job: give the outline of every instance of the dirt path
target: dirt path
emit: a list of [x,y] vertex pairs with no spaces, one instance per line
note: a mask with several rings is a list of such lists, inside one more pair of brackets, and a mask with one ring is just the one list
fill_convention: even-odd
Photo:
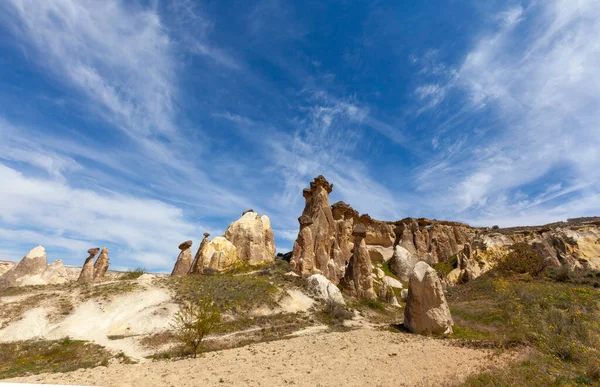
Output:
[[71,384],[105,386],[225,386],[229,385],[260,386],[393,386],[436,385],[458,379],[491,365],[497,365],[508,360],[508,355],[504,358],[492,358],[489,351],[450,346],[446,341],[393,332],[360,329],[348,332],[322,333],[273,342],[267,342],[234,349],[210,353],[201,358],[176,361],[162,361],[132,365],[118,364],[61,374],[47,374],[7,380],[13,382]]

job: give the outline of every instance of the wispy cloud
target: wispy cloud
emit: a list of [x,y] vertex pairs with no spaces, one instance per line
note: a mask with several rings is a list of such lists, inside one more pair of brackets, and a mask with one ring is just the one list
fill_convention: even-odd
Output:
[[174,65],[170,53],[170,42],[156,13],[152,10],[126,6],[120,2],[100,2],[85,0],[36,1],[30,0],[8,0],[1,5],[4,10],[2,20],[19,36],[29,38],[22,40],[35,48],[43,63],[59,77],[64,79],[93,101],[102,115],[135,139],[148,138],[158,133],[168,136],[175,131],[173,120],[174,111],[173,100],[176,90],[173,86]]
[[[421,175],[424,180],[441,182],[453,188],[449,197],[443,201],[445,206],[455,205],[458,212],[466,210],[472,220],[484,214],[487,219],[507,213],[532,214],[550,200],[532,200],[528,208],[522,208],[511,196],[511,192],[523,185],[542,180],[563,184],[563,194],[552,197],[564,199],[567,193],[579,192],[571,199],[580,201],[597,194],[600,175],[600,158],[596,150],[600,144],[599,132],[600,80],[596,67],[600,57],[600,46],[591,42],[588,37],[600,34],[600,9],[594,1],[571,2],[557,0],[533,4],[528,8],[517,7],[501,12],[496,19],[500,21],[496,30],[481,37],[458,70],[455,77],[445,87],[453,88],[454,93],[466,92],[470,108],[462,114],[474,114],[484,106],[489,117],[496,116],[495,129],[476,142],[470,141],[469,158],[450,158],[451,172],[438,173],[434,168],[426,168],[428,175]],[[437,94],[437,88],[422,87],[416,91],[424,97]],[[566,203],[559,208],[576,208]],[[554,215],[548,212],[547,219]]]

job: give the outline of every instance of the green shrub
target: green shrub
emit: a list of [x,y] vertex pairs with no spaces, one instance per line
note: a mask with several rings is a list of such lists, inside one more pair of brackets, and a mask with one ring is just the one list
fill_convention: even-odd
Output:
[[511,246],[508,254],[500,256],[496,263],[496,269],[503,272],[513,272],[523,274],[529,274],[533,276],[537,276],[543,272],[546,267],[546,263],[543,257],[533,249],[533,247],[526,243],[522,242]]
[[119,277],[119,280],[134,280],[146,273],[146,269],[144,268],[137,268],[133,270],[130,270]]
[[208,334],[221,322],[221,314],[211,296],[205,296],[194,301],[185,301],[180,307],[174,318],[172,325],[175,331],[175,335],[184,346],[190,349],[194,359],[203,349],[203,339]]

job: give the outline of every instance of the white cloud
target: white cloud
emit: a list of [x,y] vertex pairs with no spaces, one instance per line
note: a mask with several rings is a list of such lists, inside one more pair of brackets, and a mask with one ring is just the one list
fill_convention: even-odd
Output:
[[[546,179],[561,185],[562,198],[568,193],[579,192],[575,200],[582,200],[597,193],[600,187],[600,109],[600,74],[597,69],[600,58],[600,44],[590,36],[600,36],[600,8],[597,1],[582,1],[554,0],[537,3],[525,9],[521,7],[512,8],[497,15],[501,23],[497,30],[481,37],[458,70],[456,76],[445,86],[466,92],[470,102],[470,109],[460,114],[475,114],[482,106],[486,106],[496,130],[487,134],[479,141],[470,140],[470,157],[441,157],[452,166],[441,174],[430,167],[425,168],[429,175],[420,177],[425,181],[455,187],[451,195],[442,201],[443,206],[472,211],[468,217],[475,218],[483,211],[482,204],[487,205],[487,219],[521,210],[510,197],[510,191],[539,179]],[[525,210],[531,213],[542,210],[539,206],[550,201],[544,200]],[[423,96],[435,93],[434,88],[422,89]],[[554,170],[566,171],[564,175],[547,175]],[[493,208],[499,212],[494,215],[488,212]],[[439,165],[440,160],[435,160],[431,165]],[[567,205],[560,208],[575,208]],[[594,210],[600,210],[600,203]]]
[[187,239],[198,239],[201,229],[188,221],[180,208],[155,200],[114,193],[75,188],[66,183],[49,179],[29,177],[0,163],[0,180],[4,182],[0,187],[0,219],[3,226],[0,230],[0,239],[31,244],[43,243],[48,247],[58,247],[67,249],[84,258],[86,249],[107,242],[123,251],[113,259],[122,265],[126,262],[137,261],[145,263],[147,268],[156,268],[165,269],[171,266],[177,254],[176,245]]
[[1,7],[5,9],[2,21],[11,26],[16,36],[35,47],[41,56],[41,62],[61,78],[67,81],[86,95],[99,107],[98,112],[134,138],[151,136],[157,133],[170,136],[175,130],[173,122],[173,98],[176,90],[173,86],[174,65],[171,59],[171,45],[157,14],[152,9],[144,9],[118,1],[102,2],[87,0],[7,0]]

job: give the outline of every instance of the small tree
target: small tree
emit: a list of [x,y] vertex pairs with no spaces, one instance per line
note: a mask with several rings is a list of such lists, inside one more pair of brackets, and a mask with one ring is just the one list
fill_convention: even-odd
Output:
[[184,301],[175,316],[172,325],[176,332],[178,338],[186,348],[191,348],[194,358],[203,351],[203,340],[206,335],[210,333],[221,320],[221,314],[211,297],[206,296],[192,301]]

